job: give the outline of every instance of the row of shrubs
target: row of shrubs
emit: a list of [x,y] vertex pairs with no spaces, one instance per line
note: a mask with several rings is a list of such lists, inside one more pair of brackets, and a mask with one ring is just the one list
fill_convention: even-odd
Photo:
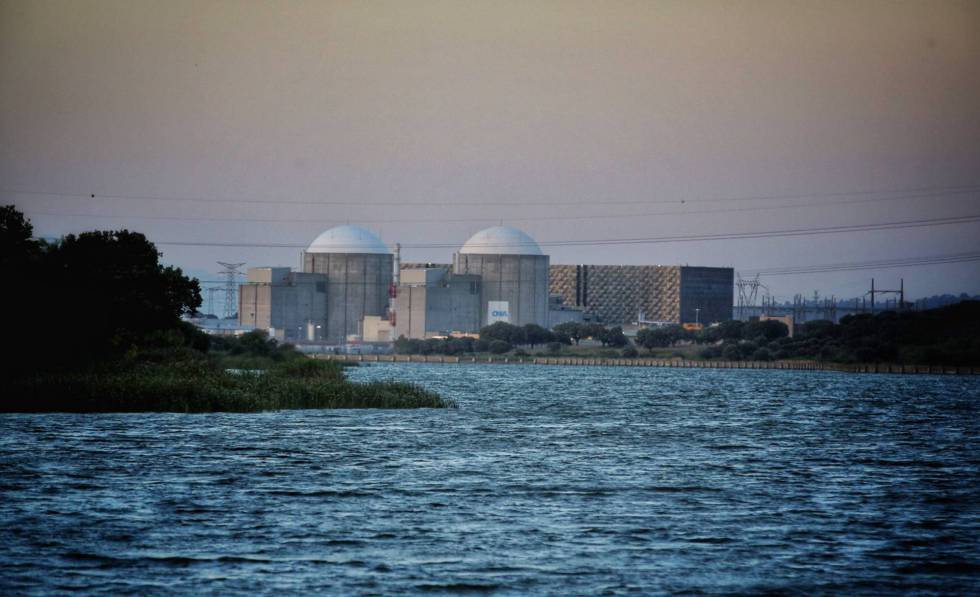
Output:
[[965,301],[958,304],[934,310],[914,312],[888,312],[845,316],[838,325],[830,321],[811,321],[798,326],[792,339],[785,325],[777,321],[727,322],[696,332],[673,328],[642,331],[637,338],[638,342],[649,347],[672,346],[683,341],[706,345],[699,353],[700,358],[734,360],[812,359],[838,363],[883,362],[936,365],[971,366],[980,364],[980,301]]
[[578,343],[582,338],[593,338],[608,347],[629,347],[629,341],[624,334],[620,326],[607,328],[599,324],[591,323],[584,324],[571,322],[558,325],[552,331],[533,323],[518,327],[501,321],[481,328],[478,339],[468,337],[428,339],[410,339],[403,336],[397,339],[394,344],[394,351],[399,354],[417,354],[421,355],[438,354],[455,356],[474,353],[504,354],[517,349],[516,356],[526,356],[530,355],[522,347],[526,347],[531,350],[538,346],[543,346],[549,355],[559,354],[563,347]]
[[[564,347],[585,338],[597,339],[607,347],[604,357],[636,358],[644,347],[651,354],[669,352],[671,348],[687,345],[701,346],[697,356],[703,359],[746,360],[809,359],[840,363],[873,362],[965,366],[980,365],[980,301],[965,301],[956,305],[927,311],[852,315],[842,318],[839,324],[828,321],[811,321],[798,326],[792,339],[786,325],[778,321],[728,321],[696,331],[676,325],[639,330],[633,345],[618,327],[605,328],[597,324],[561,324],[552,331],[534,325],[520,326],[498,323],[482,328],[479,339],[457,338],[418,340],[399,338],[395,343],[395,351],[401,354],[433,354],[462,355],[472,353],[503,354],[513,352],[517,356],[554,356],[562,353]],[[669,356],[683,356],[683,352],[673,352]],[[545,349],[533,352],[536,345]]]

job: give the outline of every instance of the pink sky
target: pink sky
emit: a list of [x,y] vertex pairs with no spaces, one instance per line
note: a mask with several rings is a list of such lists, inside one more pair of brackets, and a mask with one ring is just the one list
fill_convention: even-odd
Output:
[[[542,241],[659,237],[920,220],[980,214],[980,2],[427,2],[0,1],[0,200],[23,208],[43,236],[91,229],[128,227],[163,242],[305,245],[325,228],[349,221],[377,230],[389,245],[461,244],[475,231],[503,220]],[[740,270],[980,252],[980,222],[801,237],[626,245],[545,247],[555,263],[648,263],[732,266]],[[765,281],[779,298],[814,291],[848,297],[863,293],[872,274],[886,287],[903,277],[912,297],[941,292],[980,292],[980,261],[929,266],[772,277]],[[160,245],[166,260],[212,280],[216,260],[296,266],[298,248]],[[448,261],[451,248],[406,249],[405,260]]]

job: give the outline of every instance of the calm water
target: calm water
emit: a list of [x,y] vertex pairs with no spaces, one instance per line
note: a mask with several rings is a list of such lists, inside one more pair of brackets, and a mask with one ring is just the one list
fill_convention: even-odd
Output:
[[454,411],[297,411],[249,415],[0,415],[0,594],[45,593],[80,588],[102,593],[239,592],[431,593],[445,591],[480,591],[525,594],[836,592],[977,593],[980,572],[980,378],[849,375],[803,372],[382,364],[353,370],[354,379],[413,379],[460,401]]

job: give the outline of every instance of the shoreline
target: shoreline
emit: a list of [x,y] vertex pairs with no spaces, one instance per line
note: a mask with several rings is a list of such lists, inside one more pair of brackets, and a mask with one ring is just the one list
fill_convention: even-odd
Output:
[[493,357],[483,358],[440,355],[352,355],[316,354],[311,358],[333,361],[367,363],[374,362],[456,364],[519,365],[599,366],[610,367],[646,367],[669,368],[791,370],[824,371],[865,374],[870,373],[920,375],[980,375],[980,367],[925,365],[908,365],[881,363],[844,364],[815,361],[705,361],[666,359],[647,359],[563,357]]

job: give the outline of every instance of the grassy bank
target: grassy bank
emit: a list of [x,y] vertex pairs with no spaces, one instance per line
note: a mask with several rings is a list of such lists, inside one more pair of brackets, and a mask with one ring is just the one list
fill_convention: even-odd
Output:
[[310,360],[304,357],[277,364],[261,372],[228,373],[212,360],[202,359],[172,360],[166,363],[122,363],[80,371],[67,371],[19,376],[11,381],[0,404],[1,412],[251,412],[285,409],[372,408],[448,408],[455,404],[416,385],[394,382],[354,383],[345,379],[342,367],[337,363]]

